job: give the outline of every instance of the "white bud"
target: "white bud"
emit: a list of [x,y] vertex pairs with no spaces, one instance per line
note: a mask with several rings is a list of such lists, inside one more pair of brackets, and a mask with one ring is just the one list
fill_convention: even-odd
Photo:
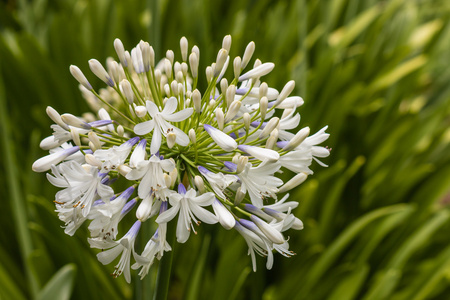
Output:
[[197,59],[200,60],[200,51],[199,49],[195,44],[192,49],[193,50],[191,51],[197,55]]
[[162,77],[162,75],[161,70],[157,69],[154,72],[155,80],[157,83],[161,83]]
[[65,124],[61,118],[60,114],[53,108],[50,106],[49,105],[46,109],[46,112],[47,114],[50,118],[53,121],[58,125],[64,129],[69,131],[69,127]]
[[124,133],[124,127],[122,125],[118,125],[120,126],[117,126],[117,134],[122,137],[123,137]]
[[70,71],[73,77],[82,85],[87,89],[89,90],[93,90],[93,89],[91,85],[88,81],[84,74],[82,72],[77,66],[73,65],[70,66]]
[[147,110],[145,106],[136,106],[135,108],[135,112],[138,117],[142,118],[147,115]]
[[117,169],[121,175],[125,177],[130,171],[131,171],[133,170],[129,167],[123,164],[121,165],[120,165]]
[[136,211],[136,218],[142,222],[146,221],[149,217],[150,215],[153,202],[153,194],[150,194],[146,196],[139,205]]
[[240,81],[244,81],[250,79],[257,79],[262,76],[266,75],[272,71],[275,65],[275,64],[268,62],[270,63],[265,63],[260,65],[256,67],[244,74],[240,76],[238,80]]
[[241,58],[238,56],[234,58],[233,64],[234,78],[238,78],[241,72],[241,64],[242,66]]
[[90,140],[88,143],[89,148],[94,152],[98,149],[97,148],[96,149],[94,145]]
[[121,63],[124,67],[127,67],[128,63],[126,58],[125,56],[125,52],[123,44],[120,39],[117,39],[117,37],[114,41],[114,47],[119,59]]
[[91,154],[87,154],[86,153],[85,158],[86,163],[91,164],[89,165],[99,168],[103,167],[102,166],[102,162],[96,158],[95,157],[95,156]]
[[120,82],[119,87],[121,91],[125,96],[125,97],[130,105],[131,104],[134,102],[134,93],[131,86],[130,82],[127,80],[125,79]]
[[236,115],[239,111],[241,107],[241,102],[237,100],[236,100],[232,102],[225,116],[225,123],[227,123],[231,121]]
[[73,154],[79,150],[78,146],[74,147],[73,147],[59,151],[53,153],[43,157],[35,161],[32,166],[32,170],[35,172],[43,172],[47,171],[52,167],[50,166],[55,165],[59,163],[69,156]]
[[289,142],[284,148],[283,146],[283,150],[289,151],[296,148],[298,146],[307,138],[310,132],[310,128],[309,127],[305,127],[298,131],[297,133]]
[[131,59],[135,72],[139,74],[143,73],[145,71],[144,66],[141,47],[140,49],[139,45],[131,50]]
[[128,51],[125,51],[125,59],[127,62],[127,64],[125,65],[130,73],[134,72],[133,71],[133,64],[132,60],[131,55]]
[[283,110],[283,115],[282,113],[281,120],[282,120],[290,116],[291,116],[291,115],[293,112],[293,108],[287,108]]
[[174,52],[171,50],[167,50],[166,53],[166,57],[170,62],[172,66],[174,62]]
[[56,138],[52,135],[43,139],[40,143],[40,148],[44,150],[47,150],[55,148],[61,145],[62,143],[55,139]]
[[270,120],[266,125],[259,136],[260,139],[263,139],[269,136],[270,132],[271,132],[278,126],[279,122],[279,118],[278,117],[274,117],[270,119]]
[[236,192],[234,202],[235,205],[239,205],[242,201],[244,198],[246,194],[241,191],[241,187],[239,187]]
[[237,142],[230,136],[218,129],[213,127],[213,126],[207,124],[203,124],[204,128],[218,146],[225,151],[230,152],[237,148]]
[[139,45],[141,49],[142,54],[142,58],[145,72],[149,72],[150,71],[151,61],[152,60],[151,55],[152,55],[149,43],[141,41]]
[[165,73],[168,78],[171,78],[172,74],[172,64],[170,60],[166,58],[164,61],[164,69]]
[[175,77],[177,82],[182,83],[184,82],[184,76],[182,71],[181,70],[177,72],[176,71],[176,75]]
[[226,50],[228,52],[229,52],[231,47],[232,41],[231,35],[227,35],[223,38],[222,47],[222,48]]
[[266,144],[265,148],[268,149],[273,149],[278,139],[278,134],[279,134],[277,129],[274,129],[270,134],[270,135],[267,141],[266,140]]
[[173,72],[175,75],[179,72],[181,72],[181,65],[177,60],[173,65],[174,72]]
[[285,240],[282,234],[276,229],[269,224],[262,220],[258,217],[254,215],[251,215],[250,219],[254,222],[257,227],[263,232],[266,237],[274,243],[277,244],[284,244]]
[[79,118],[74,116],[74,115],[66,113],[61,116],[62,121],[68,125],[79,128],[88,129],[92,128],[91,127],[90,125]]
[[209,65],[206,69],[205,74],[206,72],[206,77],[208,84],[212,81],[214,73],[213,70],[214,69],[210,66]]
[[251,121],[251,117],[249,113],[245,113],[244,112],[243,117],[244,126],[247,132],[249,131]]
[[108,85],[112,87],[115,85],[112,79],[104,68],[98,60],[94,59],[90,59],[88,62],[91,70],[96,76]]
[[226,78],[222,78],[224,79],[221,79],[220,84],[221,93],[224,94],[226,94],[226,92],[228,88],[228,82]]
[[232,85],[229,86],[226,92],[225,99],[226,99],[227,107],[229,107],[234,100],[236,91],[236,86],[232,84]]
[[247,164],[248,162],[248,156],[240,156],[238,161],[236,173],[238,174],[242,172]]
[[259,108],[260,108],[261,120],[264,122],[268,107],[268,99],[267,97],[263,97],[260,99]]
[[79,132],[78,128],[72,127],[70,131],[71,138],[75,145],[81,147],[81,142],[79,134]]
[[252,40],[247,46],[244,53],[241,65],[241,70],[245,69],[245,68],[250,60],[254,52],[255,48],[255,44]]
[[247,153],[261,161],[268,160],[269,162],[273,162],[278,160],[280,156],[279,157],[279,153],[273,150],[269,149],[261,148],[256,146],[244,145],[239,145],[238,148],[240,150]]
[[280,187],[278,192],[281,193],[287,192],[288,191],[296,187],[302,183],[307,179],[307,174],[303,173],[300,173],[296,175],[282,186]]
[[194,178],[194,182],[197,188],[201,194],[205,193],[206,191],[203,179],[199,176],[197,174]]
[[215,69],[214,76],[218,76],[221,72],[224,66],[228,56],[228,51],[224,49],[219,50],[219,51],[217,56]]
[[263,84],[262,82],[259,88],[259,98],[261,98],[265,96],[267,96],[268,91],[268,87],[267,83],[263,82]]
[[172,180],[170,176],[171,175],[169,175],[166,173],[163,174],[165,185],[167,187],[171,187],[172,185]]
[[191,67],[191,73],[193,78],[197,78],[198,76],[198,71],[199,61],[197,56],[195,53],[191,53],[189,57],[190,69]]
[[201,95],[198,89],[197,89],[192,92],[192,99],[194,106],[194,108],[197,113],[201,113]]
[[216,106],[216,101],[212,99],[213,100],[210,100],[208,105],[208,109],[212,109],[211,110]]
[[193,143],[191,144],[196,144],[196,135],[195,130],[191,128],[188,133],[190,140]]
[[180,40],[180,46],[182,58],[183,61],[186,61],[188,52],[188,40],[183,36]]
[[101,149],[101,145],[102,145],[99,138],[96,133],[91,131],[91,132],[88,133],[88,138],[89,140],[93,145],[95,149]]
[[178,175],[178,171],[177,168],[174,168],[173,170],[169,172],[169,176],[171,177],[172,186],[171,184],[170,188],[173,188],[177,180]]
[[277,99],[274,105],[277,106],[283,102],[289,95],[293,90],[295,87],[295,81],[293,80],[291,80],[284,86]]
[[175,145],[176,139],[176,133],[174,132],[170,132],[167,134],[166,141],[167,139],[167,144],[170,149]]
[[154,68],[155,66],[155,54],[154,50],[152,46],[150,46],[149,49],[149,54],[150,64],[151,68]]
[[216,108],[215,112],[216,118],[216,120],[218,124],[218,128],[221,130],[223,130],[224,126],[224,115],[223,110],[219,107],[220,108]]
[[234,217],[230,212],[219,200],[215,199],[212,205],[214,211],[219,220],[220,224],[227,230],[228,230],[232,229],[235,225],[236,221]]
[[178,82],[175,80],[173,80],[170,85],[171,90],[175,97],[179,96],[178,95]]
[[183,62],[181,65],[181,70],[184,77],[187,77],[188,73],[188,67],[187,63]]

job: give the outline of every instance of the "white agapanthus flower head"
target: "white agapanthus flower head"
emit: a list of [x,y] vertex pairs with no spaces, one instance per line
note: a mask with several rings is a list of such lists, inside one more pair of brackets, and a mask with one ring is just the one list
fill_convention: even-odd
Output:
[[[296,109],[303,104],[303,98],[291,95],[295,87],[295,81],[289,81],[279,92],[260,79],[276,67],[272,62],[263,63],[257,59],[252,67],[248,67],[256,45],[250,42],[243,55],[232,60],[229,56],[231,37],[227,35],[214,63],[206,68],[206,90],[199,91],[199,49],[195,45],[189,55],[187,38],[181,38],[181,61],[175,61],[174,51],[168,51],[166,57],[156,64],[153,48],[147,43],[142,41],[129,52],[118,38],[113,42],[119,61],[109,58],[106,69],[95,58],[89,61],[90,70],[107,85],[96,92],[79,67],[71,66],[70,71],[78,82],[83,96],[97,115],[89,114],[78,117],[68,113],[61,115],[49,106],[46,111],[53,122],[53,134],[43,140],[39,146],[51,153],[35,161],[32,167],[35,172],[48,172],[47,179],[55,186],[61,188],[54,200],[59,217],[65,224],[65,232],[71,236],[86,221],[91,221],[88,227],[91,233],[90,246],[105,250],[97,255],[101,263],[108,264],[121,256],[113,276],[125,274],[126,280],[130,280],[130,267],[140,270],[141,278],[145,276],[155,260],[160,260],[167,251],[171,251],[168,226],[176,223],[174,232],[179,243],[185,243],[201,222],[209,224],[218,223],[227,230],[236,230],[248,244],[254,270],[256,266],[255,253],[267,257],[267,269],[272,267],[274,250],[287,257],[292,255],[284,232],[291,229],[303,229],[303,223],[291,212],[299,205],[296,200],[289,201],[287,192],[302,183],[312,172],[309,166],[314,162],[327,166],[317,159],[329,156],[329,149],[319,145],[328,138],[325,127],[310,136],[310,127],[299,128],[300,116]],[[135,249],[135,242],[142,226],[157,228],[150,240],[139,243],[144,249]],[[127,233],[118,233],[119,223],[125,219],[134,224]],[[280,175],[286,170],[296,173],[285,181]],[[224,75],[229,65],[232,66],[232,78],[226,79]]]

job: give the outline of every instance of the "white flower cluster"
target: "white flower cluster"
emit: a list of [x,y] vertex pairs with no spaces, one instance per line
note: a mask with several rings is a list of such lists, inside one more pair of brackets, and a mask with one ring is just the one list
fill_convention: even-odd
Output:
[[[289,132],[298,128],[301,116],[295,110],[304,103],[301,97],[289,96],[294,88],[294,81],[288,82],[280,92],[259,79],[274,69],[274,63],[262,63],[257,59],[251,69],[243,74],[255,50],[254,42],[249,43],[242,58],[236,57],[232,62],[233,78],[229,81],[223,77],[230,63],[231,36],[226,36],[215,63],[206,68],[207,89],[202,93],[197,89],[200,52],[196,45],[188,54],[188,41],[183,37],[180,42],[182,62],[174,61],[174,51],[168,50],[165,58],[156,64],[153,48],[146,42],[141,41],[131,52],[125,51],[121,41],[116,39],[114,44],[120,63],[108,58],[106,70],[95,58],[89,61],[90,70],[108,86],[97,93],[79,68],[71,65],[70,72],[78,80],[83,95],[98,116],[88,113],[80,117],[69,114],[60,114],[49,106],[46,113],[54,121],[53,134],[42,141],[40,146],[51,153],[37,160],[32,167],[35,172],[52,171],[46,175],[50,183],[62,189],[54,197],[59,218],[65,223],[65,232],[71,236],[85,221],[90,220],[90,246],[105,250],[97,255],[100,263],[109,264],[120,255],[120,259],[113,274],[117,276],[124,273],[126,280],[130,281],[130,262],[132,254],[135,261],[131,268],[140,270],[141,277],[145,276],[156,258],[160,259],[171,247],[166,240],[167,224],[177,218],[176,237],[179,243],[185,243],[200,221],[210,224],[219,223],[226,229],[234,229],[242,235],[248,245],[254,271],[256,267],[255,253],[267,257],[267,269],[273,266],[273,249],[287,257],[293,254],[283,233],[290,228],[298,230],[303,228],[302,222],[292,214],[299,202],[287,201],[289,194],[278,200],[277,195],[288,191],[302,183],[311,172],[310,167],[313,160],[324,166],[318,159],[329,155],[329,150],[318,145],[327,139],[326,127],[311,136],[308,126],[293,133]],[[134,245],[142,225],[157,229],[140,254],[136,253]],[[136,221],[129,231],[118,239],[118,223],[134,209]],[[285,183],[278,175],[285,168],[297,174]]]

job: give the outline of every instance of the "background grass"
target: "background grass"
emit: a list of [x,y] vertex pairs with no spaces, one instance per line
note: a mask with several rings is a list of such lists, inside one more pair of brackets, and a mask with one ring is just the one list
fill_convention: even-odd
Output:
[[265,80],[279,91],[288,80],[296,79],[296,93],[305,99],[305,105],[299,109],[303,126],[310,126],[315,132],[327,124],[332,137],[326,143],[334,150],[326,161],[330,168],[313,167],[315,174],[290,195],[301,202],[295,212],[306,224],[302,232],[290,232],[290,248],[298,254],[288,260],[276,254],[274,269],[267,272],[264,259],[258,259],[258,272],[253,274],[245,243],[237,234],[215,226],[202,226],[198,234],[182,245],[176,245],[170,298],[175,299],[444,299],[450,292],[450,210],[450,2],[443,0],[390,0],[270,1],[266,0],[218,1],[163,0],[159,1],[74,1],[20,0],[0,2],[0,98],[1,154],[0,265],[0,299],[129,299],[142,297],[142,285],[154,286],[156,265],[144,283],[134,278],[130,286],[121,278],[111,279],[112,266],[101,266],[86,241],[87,231],[84,227],[72,238],[64,234],[52,203],[55,191],[42,175],[31,172],[32,161],[45,154],[38,146],[40,139],[50,134],[50,122],[44,109],[49,104],[59,111],[79,114],[88,110],[68,69],[69,64],[79,65],[96,88],[104,86],[88,70],[87,59],[94,58],[104,61],[109,56],[115,57],[112,41],[118,36],[129,50],[142,39],[150,42],[160,58],[170,48],[179,56],[179,39],[183,36],[201,49],[201,68],[214,60],[224,35],[231,34],[233,38],[231,55],[242,55],[247,43],[252,40],[256,43],[255,55],[263,61],[273,61],[277,67]]

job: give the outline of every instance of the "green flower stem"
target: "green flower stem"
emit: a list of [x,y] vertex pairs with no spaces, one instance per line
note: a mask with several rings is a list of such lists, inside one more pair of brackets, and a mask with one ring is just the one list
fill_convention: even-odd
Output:
[[175,239],[176,225],[173,221],[167,223],[167,230],[166,239],[172,247],[172,251],[167,252],[166,251],[159,264],[156,284],[156,288],[153,300],[165,300],[167,299],[171,273],[173,257],[173,253],[175,249]]

